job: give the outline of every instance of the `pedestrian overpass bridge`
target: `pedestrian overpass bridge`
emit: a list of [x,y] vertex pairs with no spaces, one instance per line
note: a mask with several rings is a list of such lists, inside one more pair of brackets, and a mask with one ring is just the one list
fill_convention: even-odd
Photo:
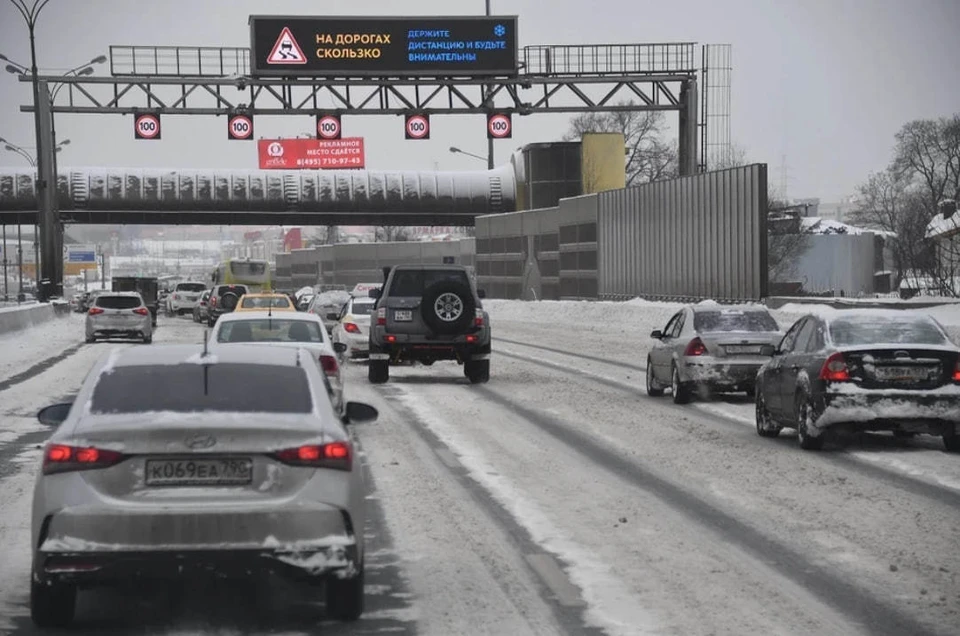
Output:
[[[476,216],[513,211],[517,208],[517,182],[514,167],[510,164],[493,170],[458,172],[251,170],[142,169],[123,168],[60,168],[58,179],[59,216],[64,223],[103,224],[304,225],[355,225],[400,226],[419,225],[472,226]],[[36,171],[0,169],[0,225],[33,224],[37,220]]]

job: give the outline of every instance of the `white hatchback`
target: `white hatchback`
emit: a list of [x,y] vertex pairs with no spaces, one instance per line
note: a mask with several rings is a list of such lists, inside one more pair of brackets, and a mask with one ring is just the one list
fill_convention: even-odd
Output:
[[369,333],[373,309],[375,305],[375,300],[368,297],[352,297],[338,315],[332,334],[334,344],[341,343],[347,347],[341,355],[341,359],[348,357],[352,358],[365,357],[369,356]]

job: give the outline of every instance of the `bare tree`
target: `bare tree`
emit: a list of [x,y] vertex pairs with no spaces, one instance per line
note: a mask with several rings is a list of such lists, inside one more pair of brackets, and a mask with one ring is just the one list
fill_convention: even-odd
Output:
[[918,120],[906,123],[896,135],[896,148],[892,168],[899,178],[906,180],[922,192],[925,204],[931,217],[935,214],[941,201],[960,198],[960,113],[951,117],[937,120]]
[[748,164],[746,149],[732,141],[729,146],[718,160],[707,166],[708,170],[718,170],[743,166]]
[[[563,138],[568,141],[580,140],[585,133],[619,132],[623,134],[627,151],[626,172],[626,185],[637,185],[662,179],[672,178],[678,175],[678,157],[675,143],[668,143],[663,140],[664,120],[663,113],[656,111],[631,110],[625,111],[598,113],[585,113],[578,115],[571,120],[569,132]],[[640,106],[632,102],[620,102],[621,106]]]
[[773,192],[768,192],[768,219],[767,242],[768,277],[770,281],[789,282],[796,274],[800,259],[809,248],[811,232],[803,228],[801,219],[800,208],[780,199]]
[[377,242],[403,242],[411,240],[410,228],[403,226],[380,226],[376,228],[376,233],[375,237]]

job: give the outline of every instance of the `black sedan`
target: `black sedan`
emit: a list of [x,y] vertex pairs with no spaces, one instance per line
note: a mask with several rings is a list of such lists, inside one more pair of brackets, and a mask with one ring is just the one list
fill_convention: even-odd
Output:
[[756,429],[762,437],[776,437],[783,428],[796,428],[801,449],[813,450],[821,448],[829,432],[890,431],[902,436],[922,433],[942,436],[946,450],[960,453],[960,348],[950,341],[943,328],[932,317],[911,311],[848,310],[828,316],[806,315],[791,326],[770,360],[758,372],[756,398]]

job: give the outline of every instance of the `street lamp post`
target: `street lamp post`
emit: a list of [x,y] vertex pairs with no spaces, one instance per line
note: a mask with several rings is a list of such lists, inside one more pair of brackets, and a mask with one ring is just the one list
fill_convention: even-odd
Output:
[[[30,68],[37,155],[36,160],[37,176],[36,183],[40,236],[44,255],[42,277],[38,271],[37,281],[46,280],[49,286],[45,291],[63,295],[62,238],[58,210],[54,130],[51,93],[46,82],[39,79],[36,53],[35,30],[39,15],[50,0],[33,0],[32,6],[27,6],[27,0],[10,0],[23,18],[28,28],[31,60]],[[6,67],[8,71],[24,75],[25,66],[14,63]],[[100,58],[106,58],[101,56],[92,63],[100,63]],[[4,56],[0,55],[0,59],[10,61]],[[78,71],[90,64],[73,70]]]
[[[463,154],[477,159],[481,161],[488,161],[489,157],[484,157],[480,155],[469,152],[456,147],[450,147],[449,151],[454,154]],[[488,166],[489,169],[489,163]]]

